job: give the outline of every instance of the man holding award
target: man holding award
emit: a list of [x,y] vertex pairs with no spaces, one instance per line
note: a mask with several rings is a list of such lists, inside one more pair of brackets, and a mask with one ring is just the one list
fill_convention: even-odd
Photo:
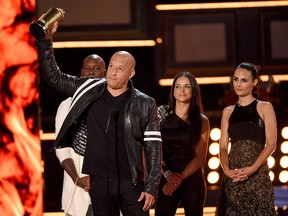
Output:
[[148,216],[150,208],[154,205],[157,194],[161,173],[161,136],[156,104],[154,99],[134,88],[131,78],[135,75],[135,59],[131,54],[125,51],[118,51],[111,57],[106,74],[106,79],[88,78],[79,78],[61,72],[56,62],[52,46],[52,37],[58,26],[58,21],[54,22],[53,28],[45,33],[45,39],[36,41],[41,69],[45,81],[53,88],[69,96],[73,96],[71,106],[68,114],[64,121],[52,149],[63,148],[70,145],[82,119],[86,119],[87,133],[87,139],[82,172],[90,176],[90,185],[89,194],[91,198],[94,216],[119,216],[121,211],[124,216]]

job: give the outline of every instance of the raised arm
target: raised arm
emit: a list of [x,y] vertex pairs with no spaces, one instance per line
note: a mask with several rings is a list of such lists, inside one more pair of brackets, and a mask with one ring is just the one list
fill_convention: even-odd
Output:
[[63,73],[58,66],[54,54],[52,39],[53,34],[56,32],[58,25],[57,21],[53,28],[47,34],[45,39],[43,40],[37,41],[36,39],[35,43],[38,53],[38,59],[40,66],[41,70],[40,70],[45,81],[48,85],[58,91],[67,96],[72,96],[76,90],[78,81],[79,80],[77,76],[72,76],[68,74]]

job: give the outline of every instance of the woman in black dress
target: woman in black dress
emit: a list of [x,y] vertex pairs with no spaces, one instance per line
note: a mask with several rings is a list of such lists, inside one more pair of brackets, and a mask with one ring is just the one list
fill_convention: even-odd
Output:
[[[269,176],[269,169],[267,163],[267,158],[274,152],[276,145],[277,127],[275,113],[271,103],[257,100],[257,85],[259,81],[257,67],[250,63],[242,63],[235,69],[233,80],[233,86],[235,91],[238,96],[238,101],[235,105],[226,107],[223,111],[221,123],[220,156],[221,163],[224,174],[220,190],[220,196],[218,210],[218,215],[245,215],[270,216],[275,215],[274,204],[274,197],[272,183]],[[231,140],[231,150],[228,152],[228,144]]]
[[163,105],[158,108],[158,112],[161,122],[161,131],[163,147],[163,169],[155,211],[155,216],[171,216],[175,215],[178,206],[181,200],[185,210],[185,216],[203,216],[203,210],[206,194],[206,186],[204,177],[202,167],[206,160],[208,140],[209,140],[210,125],[207,117],[203,115],[202,105],[199,87],[193,75],[188,72],[183,72],[175,76],[171,90],[169,100],[169,106]]

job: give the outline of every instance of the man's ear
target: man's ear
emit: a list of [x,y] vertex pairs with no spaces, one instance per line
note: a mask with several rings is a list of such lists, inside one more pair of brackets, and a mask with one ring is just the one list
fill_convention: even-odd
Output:
[[134,68],[131,72],[130,76],[129,77],[130,80],[135,74],[135,72]]

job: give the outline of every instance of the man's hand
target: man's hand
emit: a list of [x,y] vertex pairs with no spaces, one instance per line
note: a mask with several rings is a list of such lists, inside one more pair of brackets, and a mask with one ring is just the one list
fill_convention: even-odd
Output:
[[78,186],[84,189],[85,191],[89,191],[90,187],[90,176],[86,176],[79,178],[77,181],[77,186]]
[[45,40],[51,40],[53,36],[56,32],[58,27],[58,21],[56,21],[53,25],[51,29],[48,29],[45,35]]
[[138,202],[141,202],[145,197],[145,202],[143,207],[143,211],[147,211],[154,205],[155,201],[155,197],[150,194],[146,192],[142,192],[138,200]]

